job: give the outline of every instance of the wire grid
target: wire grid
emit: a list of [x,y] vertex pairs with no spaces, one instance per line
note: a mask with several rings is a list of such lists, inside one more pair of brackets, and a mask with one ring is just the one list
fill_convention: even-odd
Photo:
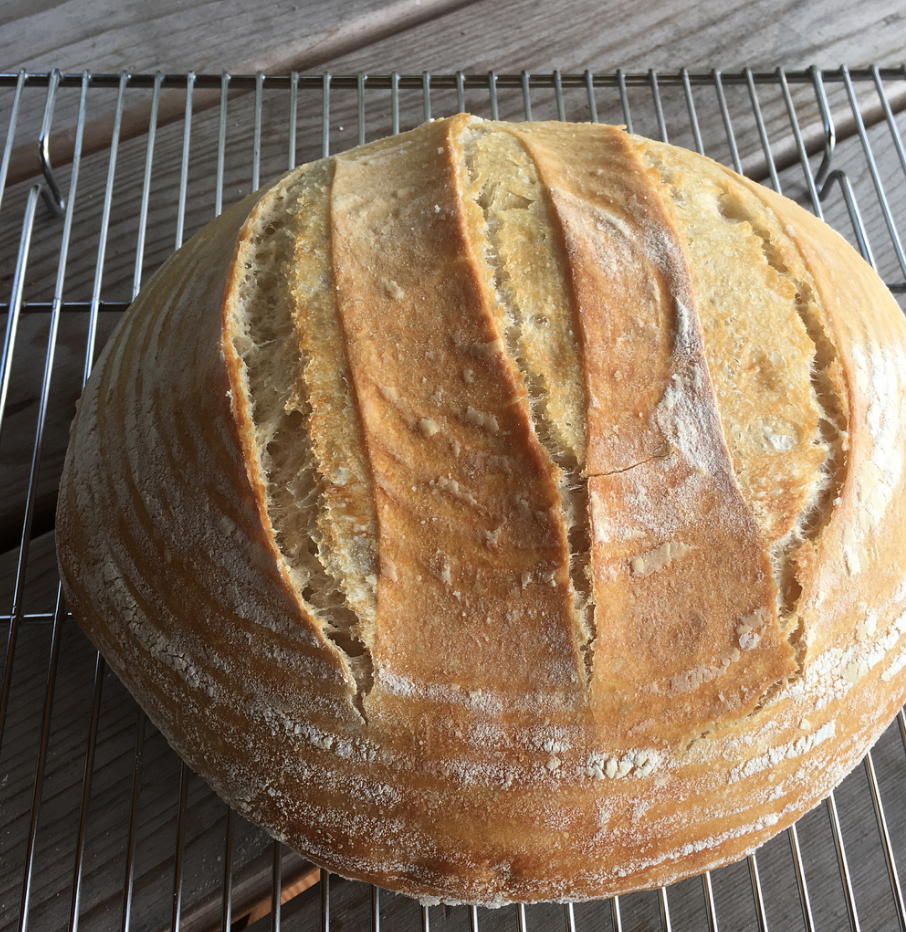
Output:
[[[306,161],[466,108],[489,118],[607,121],[703,152],[797,199],[833,224],[872,262],[896,295],[906,294],[906,262],[899,232],[906,210],[906,161],[899,114],[906,106],[906,67],[855,71],[669,73],[310,76],[0,74],[0,114],[8,127],[0,174],[0,308],[5,324],[0,376],[0,614],[7,640],[0,703],[0,930],[50,929],[197,930],[281,929],[564,930],[873,930],[906,929],[906,910],[897,867],[906,857],[906,717],[901,713],[863,763],[824,803],[743,862],[663,889],[589,904],[521,906],[494,911],[465,907],[431,907],[320,871],[228,810],[173,754],[78,629],[62,604],[53,556],[53,506],[71,410],[100,346],[144,281],[186,237],[264,179]],[[35,184],[35,151],[44,176]]]

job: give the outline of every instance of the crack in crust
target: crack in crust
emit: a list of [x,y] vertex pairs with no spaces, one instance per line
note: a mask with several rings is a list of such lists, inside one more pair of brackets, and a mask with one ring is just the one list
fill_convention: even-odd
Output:
[[370,476],[362,454],[354,405],[343,363],[345,357],[332,290],[323,280],[330,275],[328,209],[331,173],[329,163],[319,163],[281,183],[261,201],[247,222],[248,236],[238,258],[244,273],[237,282],[232,340],[245,368],[242,374],[249,399],[258,455],[266,483],[267,510],[275,540],[301,600],[342,655],[356,686],[352,698],[361,715],[364,711],[362,700],[374,683],[370,647],[375,601],[375,535]]
[[534,432],[546,453],[558,487],[562,523],[566,532],[571,603],[588,682],[592,679],[596,633],[590,559],[588,480],[586,469],[586,403],[575,307],[548,191],[540,183],[531,156],[516,137],[492,125],[475,123],[465,128],[460,139],[465,178],[464,207],[473,214],[473,227],[486,266],[484,273],[498,302],[494,309],[508,353],[524,386],[528,413]]

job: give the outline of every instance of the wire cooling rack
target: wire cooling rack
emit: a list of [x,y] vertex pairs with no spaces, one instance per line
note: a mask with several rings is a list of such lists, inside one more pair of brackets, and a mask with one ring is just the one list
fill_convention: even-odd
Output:
[[906,930],[906,908],[896,865],[906,863],[906,719],[902,713],[865,760],[821,806],[741,863],[663,889],[595,903],[517,907],[493,911],[463,907],[422,907],[412,900],[325,874],[232,813],[173,754],[71,620],[60,597],[53,552],[53,518],[56,490],[74,404],[99,348],[143,282],[184,239],[240,196],[294,165],[460,110],[500,119],[601,120],[700,151],[798,200],[838,228],[878,270],[897,297],[906,294],[906,262],[899,231],[906,215],[906,161],[899,113],[906,108],[906,67],[847,71],[561,74],[282,76],[0,74],[0,118],[8,129],[0,171],[0,309],[5,328],[0,373],[0,623],[6,646],[0,690],[0,930],[354,930],[636,930]]

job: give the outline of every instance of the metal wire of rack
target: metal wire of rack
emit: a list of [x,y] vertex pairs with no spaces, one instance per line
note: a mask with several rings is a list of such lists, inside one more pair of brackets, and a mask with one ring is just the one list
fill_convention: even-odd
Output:
[[72,407],[103,341],[150,273],[192,232],[264,178],[326,154],[413,126],[436,115],[467,110],[495,119],[601,120],[698,150],[799,200],[839,229],[878,270],[896,296],[906,295],[906,258],[899,230],[906,214],[906,159],[900,113],[906,106],[906,66],[886,68],[759,72],[562,74],[214,75],[0,74],[0,116],[8,125],[0,172],[0,309],[5,325],[0,371],[0,621],[6,636],[0,710],[0,930],[55,929],[191,930],[292,929],[577,930],[905,930],[906,912],[898,867],[906,857],[906,716],[902,713],[858,768],[825,802],[742,863],[663,889],[597,903],[516,907],[495,911],[466,907],[431,907],[320,871],[233,814],[173,754],[73,623],[61,598],[53,556],[53,506]]

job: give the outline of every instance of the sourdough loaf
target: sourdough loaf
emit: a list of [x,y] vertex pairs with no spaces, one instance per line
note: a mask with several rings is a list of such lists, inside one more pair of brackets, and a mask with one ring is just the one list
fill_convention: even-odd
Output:
[[706,159],[602,125],[492,123],[461,115],[300,168],[220,216],[171,258],[135,302],[99,359],[80,405],[61,487],[57,541],[65,596],[76,618],[175,749],[239,811],[326,868],[425,898],[481,903],[592,898],[665,883],[737,859],[809,810],[856,763],[900,707],[906,693],[906,500],[904,496],[906,325],[884,285],[843,239],[798,206]]

